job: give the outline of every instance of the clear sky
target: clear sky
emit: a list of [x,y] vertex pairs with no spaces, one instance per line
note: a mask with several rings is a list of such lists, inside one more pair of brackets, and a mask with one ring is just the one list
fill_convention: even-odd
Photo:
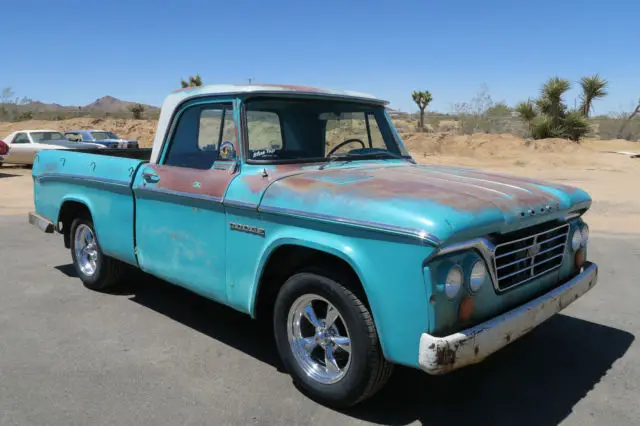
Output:
[[[595,104],[596,114],[627,109],[640,97],[640,1],[636,0],[440,0],[322,0],[166,1],[137,0],[83,1],[61,0],[0,0],[0,88],[11,86],[17,94],[45,102],[84,105],[103,95],[158,105],[169,91],[179,87],[180,78],[199,72],[205,83],[241,83],[252,77],[253,82],[299,84],[364,91],[392,101],[390,106],[406,110],[415,110],[410,94],[413,89],[429,89],[435,98],[430,109],[450,111],[454,102],[469,101],[485,83],[494,99],[513,104],[536,94],[543,81],[554,74],[577,82],[581,76],[597,72],[610,81],[610,97]],[[573,106],[574,90],[567,99]]]

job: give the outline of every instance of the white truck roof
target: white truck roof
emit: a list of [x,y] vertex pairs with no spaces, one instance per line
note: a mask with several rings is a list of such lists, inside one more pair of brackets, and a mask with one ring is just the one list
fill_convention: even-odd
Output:
[[388,102],[366,93],[344,90],[325,89],[308,86],[272,84],[248,84],[244,85],[228,84],[209,85],[183,88],[174,91],[166,97],[163,103],[154,139],[150,162],[153,163],[157,161],[164,136],[168,128],[174,109],[184,100],[205,95],[231,95],[252,93],[257,94],[288,94],[350,99],[376,103],[386,105]]

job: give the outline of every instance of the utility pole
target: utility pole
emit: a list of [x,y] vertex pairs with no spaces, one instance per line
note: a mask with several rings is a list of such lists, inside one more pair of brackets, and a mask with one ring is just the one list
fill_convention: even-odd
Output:
[[248,82],[248,84],[252,84],[252,82],[253,78],[247,78]]

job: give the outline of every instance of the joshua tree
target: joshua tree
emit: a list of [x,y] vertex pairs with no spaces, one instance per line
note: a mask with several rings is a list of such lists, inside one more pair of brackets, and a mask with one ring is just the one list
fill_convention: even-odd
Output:
[[182,88],[203,86],[201,85],[203,85],[201,78],[198,73],[194,76],[189,76],[189,77],[188,81],[182,80],[181,78],[181,86]]
[[590,129],[588,118],[594,100],[606,96],[605,88],[608,83],[597,75],[581,79],[581,85],[583,89],[581,106],[579,110],[570,111],[563,99],[563,95],[572,87],[568,80],[557,77],[550,78],[542,87],[539,98],[535,100],[528,100],[517,105],[516,110],[520,115],[521,119],[529,124],[531,134],[534,139],[539,139],[557,137],[570,139],[577,142],[586,135]]
[[589,117],[592,107],[593,101],[605,97],[608,93],[606,89],[609,83],[605,80],[600,78],[598,74],[582,78],[580,84],[582,89],[581,102],[581,106],[580,108],[584,117]]
[[412,97],[414,101],[418,106],[420,111],[420,118],[419,127],[421,131],[424,131],[424,112],[427,107],[432,100],[432,96],[429,91],[412,91]]
[[631,121],[635,117],[640,113],[640,99],[635,109],[626,119],[623,123],[618,133],[617,137],[619,138],[623,138],[624,136],[624,132]]
[[145,109],[144,105],[138,103],[130,107],[130,111],[132,112],[134,119],[141,119],[144,112],[146,108]]

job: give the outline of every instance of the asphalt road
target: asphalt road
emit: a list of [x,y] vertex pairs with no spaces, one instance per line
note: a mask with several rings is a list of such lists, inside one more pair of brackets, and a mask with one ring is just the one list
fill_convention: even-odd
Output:
[[600,264],[600,284],[565,311],[483,363],[442,377],[431,377],[411,369],[398,369],[387,387],[372,400],[343,413],[316,404],[294,388],[288,376],[281,372],[272,339],[259,325],[243,315],[163,282],[136,279],[120,294],[103,294],[87,290],[74,275],[68,251],[63,247],[61,237],[44,234],[27,224],[25,215],[0,216],[0,425],[54,425],[345,424],[353,423],[455,425],[549,425],[563,423],[573,425],[635,425],[640,424],[640,346],[635,338],[640,334],[640,238],[636,236],[592,235],[590,259]]

